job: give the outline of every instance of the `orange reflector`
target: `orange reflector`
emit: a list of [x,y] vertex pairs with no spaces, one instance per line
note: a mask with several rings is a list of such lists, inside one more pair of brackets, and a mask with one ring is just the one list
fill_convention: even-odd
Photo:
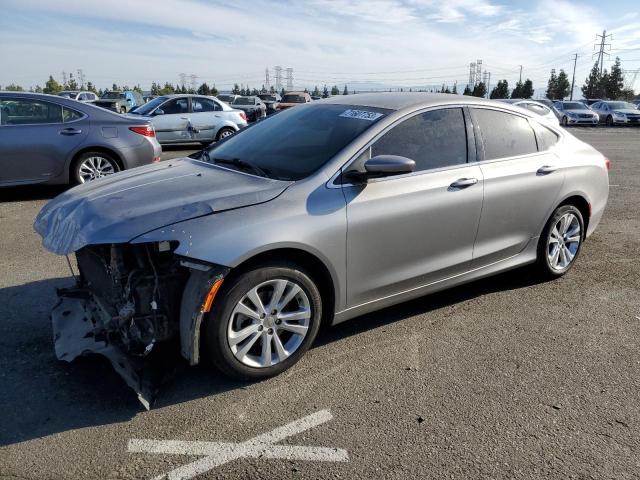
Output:
[[210,312],[214,299],[224,279],[220,278],[214,282],[209,291],[202,305],[201,310],[202,313],[206,313]]

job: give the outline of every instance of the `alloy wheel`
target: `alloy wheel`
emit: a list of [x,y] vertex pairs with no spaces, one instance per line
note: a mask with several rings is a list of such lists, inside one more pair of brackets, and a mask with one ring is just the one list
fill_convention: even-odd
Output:
[[231,136],[234,132],[228,129],[224,129],[220,134],[220,139],[222,139]]
[[90,156],[83,160],[78,169],[80,183],[82,183],[116,173],[116,169],[112,162],[106,158],[98,156]]
[[254,287],[243,296],[232,311],[227,328],[227,341],[235,358],[245,365],[257,368],[271,367],[287,359],[302,345],[310,326],[312,314],[309,298],[301,286],[292,280],[284,279],[274,279],[262,283]]
[[549,264],[552,269],[556,271],[562,271],[567,269],[575,257],[580,246],[582,239],[580,222],[576,215],[569,212],[560,217],[549,233],[547,253]]

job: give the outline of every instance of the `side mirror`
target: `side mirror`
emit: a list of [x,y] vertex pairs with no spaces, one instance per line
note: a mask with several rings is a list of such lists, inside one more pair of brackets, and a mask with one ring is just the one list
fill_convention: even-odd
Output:
[[159,115],[163,115],[165,113],[162,109],[158,108],[153,112],[153,114],[154,116]]
[[356,180],[365,181],[369,178],[377,178],[414,172],[416,167],[415,161],[406,157],[393,155],[378,155],[366,161],[364,165],[365,172],[355,171],[345,172],[348,178]]

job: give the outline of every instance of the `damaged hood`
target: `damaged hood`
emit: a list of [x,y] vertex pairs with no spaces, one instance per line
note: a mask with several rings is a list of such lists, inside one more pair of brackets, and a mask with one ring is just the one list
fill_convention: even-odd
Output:
[[149,231],[186,220],[223,211],[266,202],[278,196],[293,182],[283,181],[249,175],[190,158],[183,158],[132,169],[78,186],[60,195],[48,203],[39,213],[34,224],[35,230],[41,235],[44,248],[61,255],[72,253],[89,244],[125,243]]

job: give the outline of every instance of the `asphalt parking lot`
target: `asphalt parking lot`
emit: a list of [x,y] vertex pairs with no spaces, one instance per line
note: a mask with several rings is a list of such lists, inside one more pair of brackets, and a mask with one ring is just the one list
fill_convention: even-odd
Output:
[[[181,368],[159,394],[155,407],[147,413],[106,361],[88,357],[72,364],[58,362],[54,355],[48,313],[55,300],[55,289],[71,282],[66,260],[45,252],[31,226],[37,211],[61,189],[26,189],[0,193],[0,477],[21,479],[154,478],[188,478],[319,478],[638,478],[640,455],[640,128],[571,128],[572,132],[608,156],[613,165],[609,203],[599,230],[586,242],[576,266],[561,280],[538,284],[526,270],[518,270],[371,314],[326,331],[295,368],[272,380],[251,384],[231,382],[205,367]],[[163,154],[164,159],[190,154],[190,147],[172,147]]]

